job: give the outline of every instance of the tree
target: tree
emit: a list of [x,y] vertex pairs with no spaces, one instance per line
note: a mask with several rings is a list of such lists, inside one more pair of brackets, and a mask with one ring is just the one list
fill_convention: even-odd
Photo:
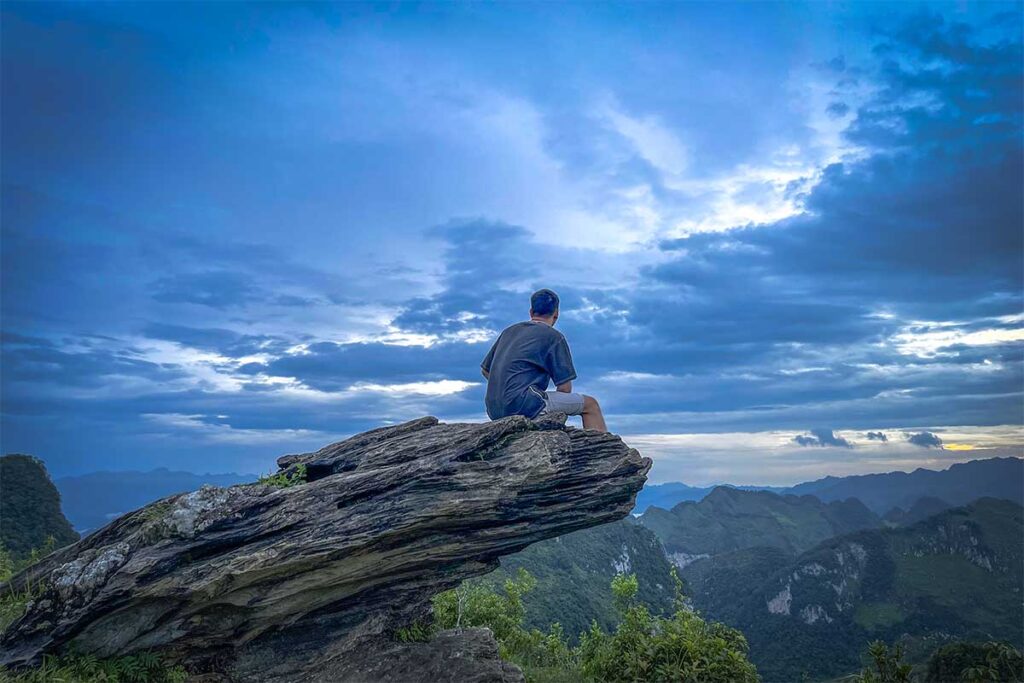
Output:
[[902,661],[903,653],[902,648],[898,643],[891,651],[884,642],[875,641],[869,644],[867,655],[871,657],[874,669],[866,668],[853,680],[857,683],[910,683],[912,666]]
[[992,642],[979,643],[967,642],[956,642],[940,647],[929,660],[925,679],[927,683],[945,683],[949,681],[962,681],[966,683],[987,683],[991,681],[997,681],[1001,683],[1024,683],[1024,657],[1018,650],[1004,643]]

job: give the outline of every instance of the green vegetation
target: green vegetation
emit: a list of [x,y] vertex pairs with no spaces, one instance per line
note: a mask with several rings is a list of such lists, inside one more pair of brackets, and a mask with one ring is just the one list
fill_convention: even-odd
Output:
[[672,565],[665,556],[658,540],[651,531],[631,521],[624,520],[583,530],[534,544],[519,552],[501,559],[501,567],[487,578],[499,587],[507,578],[515,578],[519,569],[524,569],[536,579],[536,586],[522,597],[526,611],[525,628],[545,631],[554,623],[560,623],[572,642],[595,621],[607,631],[618,623],[619,616],[608,588],[610,580],[619,572],[635,573],[640,583],[638,598],[653,614],[670,615],[674,610],[675,586]]
[[76,541],[79,537],[62,513],[59,494],[41,461],[31,456],[14,454],[0,457],[0,544],[15,562],[23,560],[35,549],[42,548],[50,537],[54,538],[53,547],[61,547]]
[[257,483],[279,488],[287,488],[301,484],[306,482],[307,470],[305,464],[300,464],[291,469],[284,470],[274,474],[268,474],[260,477]]
[[872,665],[853,678],[854,683],[911,683],[912,665],[903,662],[903,654],[902,647],[897,644],[891,651],[887,645],[880,641],[875,641],[869,644],[868,655],[872,661]]
[[880,603],[868,603],[857,606],[854,616],[855,622],[867,630],[871,631],[890,626],[898,623],[906,618],[906,614],[896,605],[892,603],[878,602]]
[[751,682],[759,680],[754,666],[748,661],[746,641],[739,632],[719,624],[710,624],[682,607],[679,581],[675,582],[680,602],[672,617],[655,616],[638,599],[639,583],[635,575],[617,574],[612,581],[612,600],[619,615],[618,625],[610,633],[595,623],[581,636],[579,647],[570,645],[560,624],[553,623],[546,632],[522,627],[526,614],[523,598],[536,587],[536,580],[520,567],[515,577],[506,579],[501,592],[485,580],[468,581],[457,589],[440,594],[434,598],[435,627],[440,628],[486,626],[494,632],[502,657],[520,666],[530,682],[611,681],[652,681]]
[[[43,592],[44,585],[28,585],[24,590],[15,591],[8,586],[0,587],[0,634],[23,614],[28,603]],[[11,577],[39,560],[54,551],[56,547],[56,540],[50,535],[41,547],[33,549],[23,557],[18,559],[14,558],[0,545],[0,584],[6,583]]]
[[41,666],[21,672],[13,673],[0,669],[0,683],[53,683],[57,681],[64,683],[184,683],[189,676],[182,667],[167,667],[157,655],[147,652],[118,658],[99,659],[91,655],[67,654],[59,657],[46,656]]
[[926,683],[945,683],[953,681],[967,683],[997,682],[1004,683],[1021,683],[1024,679],[1024,657],[1021,652],[1006,644],[994,642],[975,643],[971,642],[959,642],[946,645],[938,649],[929,660],[925,677]]

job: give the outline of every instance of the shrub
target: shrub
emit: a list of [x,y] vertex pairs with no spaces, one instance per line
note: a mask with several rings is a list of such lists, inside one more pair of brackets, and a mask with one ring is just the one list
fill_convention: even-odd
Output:
[[875,641],[869,644],[867,654],[871,659],[872,663],[853,679],[855,683],[910,683],[912,666],[902,661],[903,654],[902,647],[897,644],[891,651],[885,643],[880,641]]
[[579,648],[569,647],[561,626],[555,622],[546,634],[536,629],[527,631],[521,627],[525,616],[521,598],[535,586],[535,579],[521,568],[515,578],[505,581],[503,594],[481,581],[466,582],[458,589],[440,594],[434,598],[435,623],[440,628],[487,626],[495,633],[502,657],[520,666],[530,682],[597,680],[602,681],[691,681],[705,683],[743,683],[759,681],[755,668],[747,658],[747,643],[739,631],[714,623],[710,624],[681,606],[671,618],[652,616],[647,607],[636,601],[639,585],[635,575],[617,575],[612,582],[613,599],[620,614],[620,622],[612,634],[607,633],[595,623],[581,638]]
[[1024,657],[1018,650],[1007,644],[995,642],[976,643],[968,642],[959,642],[946,645],[938,649],[929,659],[925,679],[927,683],[946,683],[950,681],[977,683],[992,681],[1011,683],[1021,683],[1024,679]]
[[299,464],[292,471],[286,470],[273,474],[268,474],[260,477],[257,483],[272,486],[278,488],[287,488],[305,483],[307,476],[307,469],[305,464]]

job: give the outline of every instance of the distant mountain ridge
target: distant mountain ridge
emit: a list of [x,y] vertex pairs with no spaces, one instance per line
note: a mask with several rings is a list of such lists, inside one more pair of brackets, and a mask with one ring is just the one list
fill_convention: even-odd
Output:
[[195,490],[206,484],[223,487],[256,480],[257,475],[232,473],[218,474],[202,474],[158,468],[147,472],[135,471],[110,472],[106,471],[59,478],[54,482],[61,495],[64,513],[78,531],[83,533],[96,530],[123,513],[139,508],[158,499],[175,494]]
[[741,629],[750,641],[751,656],[765,680],[798,680],[803,674],[828,679],[859,669],[862,644],[873,639],[921,643],[923,655],[935,647],[935,638],[1008,641],[1019,649],[1024,642],[1024,604],[1021,593],[1024,527],[1024,507],[1004,499],[983,498],[970,505],[948,510],[907,527],[867,529],[829,539],[798,557],[787,559],[777,548],[751,548],[693,562],[680,571],[696,608],[708,617]]
[[682,502],[668,511],[653,506],[638,518],[639,523],[652,530],[662,542],[670,558],[680,567],[699,558],[759,546],[776,547],[793,554],[803,551],[830,537],[856,530],[881,526],[881,519],[856,499],[826,503],[812,496],[781,495],[767,491],[746,491],[723,486],[716,488],[700,502]]
[[739,486],[730,484],[713,485],[705,487],[696,487],[678,482],[668,482],[668,483],[649,485],[645,486],[637,497],[637,503],[633,511],[634,516],[641,514],[651,507],[659,507],[666,510],[670,509],[680,502],[693,501],[699,501],[716,488],[723,486],[740,490],[755,491],[769,491],[780,493],[785,491],[785,487],[746,485]]
[[901,472],[849,476],[840,478],[828,477],[815,481],[803,483],[787,489],[786,493],[811,494],[827,502],[855,497],[881,516],[895,507],[909,509],[921,497],[933,497],[955,506],[965,505],[979,498],[987,497],[1010,500],[1024,506],[1024,460],[1012,457],[998,457],[954,464],[945,470],[931,470],[919,468],[909,473]]
[[[982,497],[1003,498],[1024,505],[1024,459],[1012,457],[997,457],[954,464],[945,470],[916,469],[910,473],[897,471],[884,473],[839,477],[831,476],[786,487],[720,485],[743,490],[764,490],[793,495],[813,495],[826,502],[854,497],[859,499],[879,517],[898,507],[908,511],[921,497],[939,498],[950,506],[960,506]],[[634,514],[641,514],[653,505],[668,510],[681,502],[701,500],[718,486],[694,487],[678,482],[669,482],[645,487],[638,496]]]

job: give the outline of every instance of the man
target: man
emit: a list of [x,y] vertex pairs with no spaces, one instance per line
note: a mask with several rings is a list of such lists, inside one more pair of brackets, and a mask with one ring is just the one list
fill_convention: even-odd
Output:
[[[545,412],[561,412],[570,415],[581,415],[584,428],[606,433],[607,429],[599,403],[593,397],[572,392],[572,381],[577,377],[567,342],[564,336],[553,328],[559,316],[559,297],[550,289],[540,289],[531,296],[530,321],[513,324],[501,333],[481,364],[482,374],[488,381],[485,403],[488,416],[492,419],[518,414],[532,419]],[[557,391],[548,391],[549,381],[554,383]]]

